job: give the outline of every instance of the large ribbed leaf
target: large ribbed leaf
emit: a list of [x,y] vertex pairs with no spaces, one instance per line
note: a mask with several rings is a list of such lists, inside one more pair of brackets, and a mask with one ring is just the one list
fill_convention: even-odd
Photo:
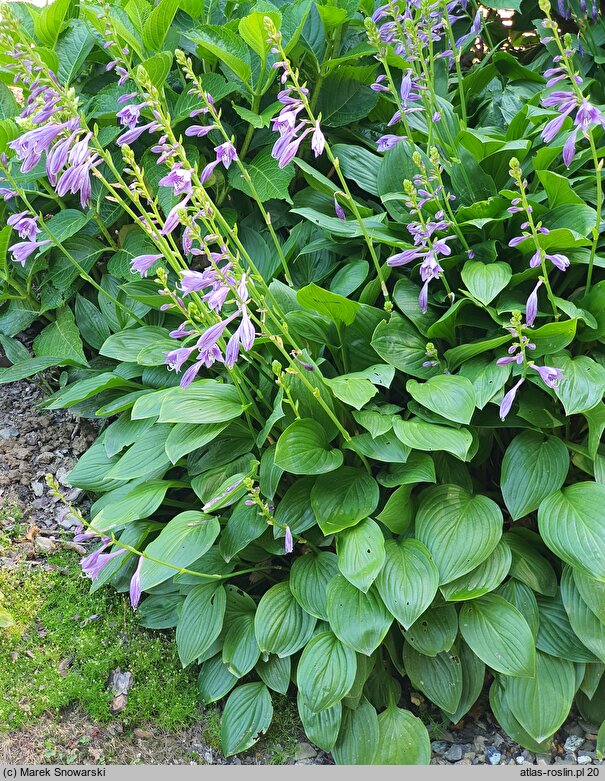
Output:
[[365,593],[354,586],[343,576],[338,575],[329,584],[327,590],[327,605],[328,619],[332,630],[341,641],[358,652],[369,656],[382,642],[394,619],[385,606],[374,588]]
[[416,650],[407,642],[404,647],[404,663],[406,672],[414,687],[423,692],[436,705],[449,713],[453,713],[458,707],[462,696],[463,684],[460,660],[454,651],[440,653],[434,657],[423,655]]
[[416,518],[416,537],[428,548],[439,571],[441,583],[446,583],[472,570],[486,559],[493,551],[501,537],[503,520],[501,511],[495,502],[485,496],[477,495],[473,496],[457,485],[441,485],[428,490],[422,495]]
[[290,590],[297,601],[305,611],[311,615],[323,620],[327,620],[326,593],[328,584],[338,573],[338,561],[335,554],[328,552],[320,552],[301,556],[294,562],[290,571]]
[[281,657],[289,656],[302,648],[312,636],[317,619],[305,612],[291,593],[288,582],[282,582],[270,588],[263,596],[259,603],[255,618],[255,631],[258,644],[262,653],[273,653]]
[[580,482],[552,494],[540,504],[538,515],[539,528],[546,545],[562,559],[572,565],[584,570],[597,579],[605,583],[605,485],[591,482]]
[[297,685],[307,707],[316,713],[332,707],[341,701],[351,688],[355,679],[357,664],[355,652],[346,646],[330,631],[315,636],[308,644],[301,655],[297,670]]
[[409,628],[431,603],[437,591],[439,579],[439,574],[428,550],[418,540],[406,539],[399,543],[389,539],[385,544],[385,560],[384,565],[376,581],[376,587],[385,605],[405,629]]
[[533,676],[535,668],[535,652],[533,635],[529,625],[521,613],[510,603],[500,596],[493,594],[488,594],[463,605],[459,616],[461,634],[475,654],[494,670],[512,676]]
[[244,751],[252,746],[258,739],[261,733],[266,733],[271,723],[273,715],[273,708],[270,694],[266,686],[259,682],[252,682],[239,687],[232,692],[227,701],[221,720],[221,746],[225,757]]
[[429,764],[431,756],[431,750],[429,734],[421,720],[408,711],[391,705],[378,716],[378,742],[376,754],[373,763],[383,765],[406,765]]
[[566,446],[559,438],[543,435],[534,431],[525,431],[514,438],[506,450],[502,463],[501,488],[503,499],[514,521],[519,519],[538,508],[542,500],[561,487],[565,480],[569,467],[569,456]]

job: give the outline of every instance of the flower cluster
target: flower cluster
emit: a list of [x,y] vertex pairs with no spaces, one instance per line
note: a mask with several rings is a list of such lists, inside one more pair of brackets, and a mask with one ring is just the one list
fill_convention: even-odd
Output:
[[273,130],[279,133],[279,139],[275,142],[271,153],[274,159],[278,160],[279,167],[283,168],[294,159],[302,142],[307,136],[311,134],[311,148],[316,158],[323,153],[325,146],[325,138],[320,126],[321,117],[312,119],[306,118],[299,120],[298,115],[304,112],[308,115],[307,88],[293,83],[293,74],[290,63],[286,58],[281,47],[281,33],[275,30],[271,19],[267,17],[265,21],[269,35],[268,43],[272,44],[271,52],[285,58],[277,61],[273,64],[273,68],[282,70],[280,81],[284,88],[277,95],[278,100],[283,106],[278,115],[272,120]]

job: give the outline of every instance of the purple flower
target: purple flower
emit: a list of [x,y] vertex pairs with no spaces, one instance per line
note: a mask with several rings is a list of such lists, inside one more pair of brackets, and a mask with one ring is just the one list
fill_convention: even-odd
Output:
[[237,159],[237,153],[232,141],[228,141],[214,148],[216,154],[217,160],[223,164],[226,169],[229,169],[231,163]]
[[116,113],[116,117],[120,120],[120,124],[132,129],[137,125],[140,117],[141,109],[146,106],[145,102],[138,104],[132,104],[126,106]]
[[568,169],[575,156],[576,151],[575,147],[577,136],[577,129],[570,134],[563,147],[562,156],[565,164]]
[[503,422],[510,411],[518,390],[525,378],[521,378],[505,395],[500,403],[499,413],[500,418]]
[[323,133],[320,128],[319,121],[316,120],[313,133],[311,139],[311,148],[314,153],[315,157],[319,156],[323,153],[325,146],[325,138]]
[[423,256],[424,253],[420,250],[416,249],[408,249],[389,257],[387,260],[387,265],[393,267],[407,264],[408,263]]
[[113,559],[125,553],[126,549],[122,549],[106,554],[101,552],[108,546],[106,542],[102,547],[82,559],[80,563],[84,574],[94,580],[100,575],[105,566]]
[[337,218],[343,221],[346,221],[346,215],[342,206],[338,202],[335,194],[334,197],[334,208]]
[[48,124],[25,133],[17,139],[8,144],[16,153],[18,159],[24,161],[20,170],[24,173],[31,171],[41,159],[42,155],[59,134],[63,130],[68,127],[68,123],[63,123],[59,124]]
[[116,139],[116,143],[120,146],[125,145],[130,145],[140,137],[145,131],[152,132],[156,131],[159,127],[157,121],[153,121],[144,125],[130,129]]
[[291,531],[289,526],[285,527],[284,551],[287,555],[288,554],[293,552],[293,539]]
[[184,192],[187,193],[192,193],[192,187],[191,183],[192,175],[192,171],[177,164],[175,164],[169,173],[159,180],[159,186],[172,187],[174,195],[179,195]]
[[128,71],[119,65],[115,70],[120,77],[118,81],[118,85],[121,86],[130,78]]
[[385,152],[393,148],[402,141],[407,140],[407,137],[405,136],[391,134],[387,134],[380,137],[377,142],[377,152]]
[[34,241],[28,241],[20,242],[10,247],[9,250],[13,256],[13,260],[20,263],[24,267],[29,256],[35,252],[41,247],[50,243],[50,240],[37,241],[33,240]]
[[142,277],[146,277],[148,272],[152,265],[164,256],[161,254],[145,254],[133,258],[131,261],[131,272],[138,272]]
[[25,211],[20,213],[12,215],[7,219],[7,224],[11,226],[18,234],[22,238],[27,238],[34,241],[37,234],[40,230],[37,223],[37,216],[31,216],[29,212]]
[[185,131],[185,135],[189,137],[195,136],[196,137],[204,137],[213,130],[216,129],[216,125],[190,125]]
[[172,232],[180,223],[179,211],[180,212],[185,209],[190,199],[191,195],[187,194],[184,199],[174,206],[168,214],[164,225],[160,232],[161,236],[165,236]]
[[141,595],[141,583],[140,574],[142,565],[144,558],[140,556],[137,568],[131,579],[129,591],[130,600],[133,610],[136,610],[140,601]]
[[230,338],[225,351],[225,364],[228,368],[232,368],[235,364],[239,356],[240,346],[247,351],[251,349],[255,340],[255,330],[250,318],[246,307],[243,307],[240,325]]
[[88,158],[82,162],[70,166],[61,176],[57,184],[56,189],[57,194],[62,197],[68,192],[73,194],[80,193],[80,203],[83,208],[89,204],[92,193],[92,187],[90,177],[91,168],[95,167],[100,160],[99,156],[95,154],[91,154]]
[[530,367],[531,368],[538,372],[543,382],[550,388],[556,388],[563,377],[563,371],[560,369],[547,366],[537,366],[531,362]]
[[174,370],[178,374],[183,365],[189,358],[193,352],[197,349],[196,345],[188,348],[184,347],[165,353],[166,356],[165,363],[170,371]]
[[541,278],[535,286],[527,300],[526,307],[526,322],[529,327],[533,326],[538,310],[538,291],[541,285],[543,284]]

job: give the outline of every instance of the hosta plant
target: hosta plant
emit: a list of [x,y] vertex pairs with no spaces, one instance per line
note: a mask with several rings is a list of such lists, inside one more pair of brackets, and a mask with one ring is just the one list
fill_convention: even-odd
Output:
[[[411,3],[260,1],[237,5],[172,0],[74,4],[57,0],[42,10],[18,2],[4,10],[0,138],[4,212],[0,340],[12,365],[0,377],[4,383],[52,368],[47,409],[68,408],[103,420],[102,434],[71,472],[70,483],[90,492],[95,500],[78,539],[102,539],[81,562],[95,589],[107,583],[128,595],[144,627],[173,629],[182,665],[198,665],[201,702],[225,701],[221,726],[224,754],[245,751],[270,727],[274,692],[294,696],[307,737],[343,764],[410,764],[430,761],[429,735],[409,695],[418,690],[453,724],[463,719],[484,691],[500,726],[525,748],[542,753],[573,707],[594,724],[605,720],[605,452],[600,440],[605,426],[605,256],[601,256],[604,26],[597,9],[585,4],[511,3],[518,13],[508,27],[495,9],[424,0]],[[34,322],[33,356],[14,336]]]

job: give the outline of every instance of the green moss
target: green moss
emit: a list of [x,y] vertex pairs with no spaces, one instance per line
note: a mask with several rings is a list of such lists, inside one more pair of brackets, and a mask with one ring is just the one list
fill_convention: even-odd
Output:
[[[14,625],[0,631],[0,730],[17,727],[31,721],[46,711],[55,712],[72,703],[79,703],[91,717],[100,722],[118,719],[128,726],[149,721],[168,730],[191,724],[200,715],[194,670],[181,670],[172,633],[150,632],[140,628],[124,597],[107,588],[90,595],[90,582],[81,577],[76,556],[62,553],[51,557],[46,565],[31,567],[25,564],[0,571],[0,599],[15,621]],[[112,695],[107,689],[108,676],[116,668],[133,673],[134,681],[125,710],[116,716],[109,711]],[[60,673],[60,665],[67,670],[65,676]]]

